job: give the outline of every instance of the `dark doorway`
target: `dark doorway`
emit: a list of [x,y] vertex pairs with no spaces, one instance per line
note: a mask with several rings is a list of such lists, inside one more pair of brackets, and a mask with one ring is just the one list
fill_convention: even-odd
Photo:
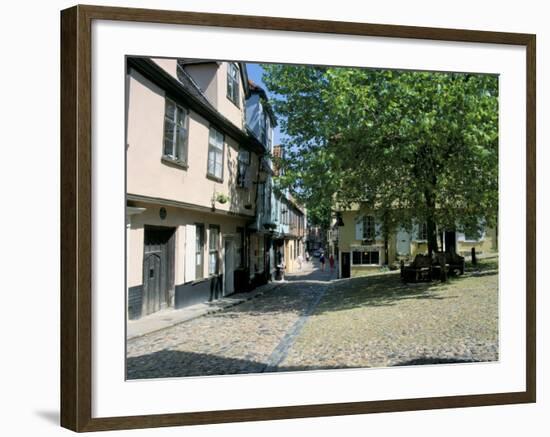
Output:
[[144,230],[143,284],[143,305],[142,314],[146,315],[153,313],[170,305],[170,297],[173,293],[174,285],[174,235],[175,233],[173,228],[166,228],[146,226]]
[[350,252],[343,252],[341,253],[342,273],[342,278],[349,278],[351,275]]
[[445,231],[445,237],[444,235],[445,241],[445,252],[451,253],[456,253],[456,232],[454,231]]

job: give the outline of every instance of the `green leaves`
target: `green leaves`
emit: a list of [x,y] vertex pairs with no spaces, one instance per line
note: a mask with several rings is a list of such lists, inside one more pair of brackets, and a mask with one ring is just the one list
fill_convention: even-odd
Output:
[[420,217],[433,217],[436,223],[448,227],[472,222],[472,214],[489,222],[496,221],[498,201],[498,77],[490,75],[360,69],[354,68],[264,65],[264,83],[275,97],[272,103],[281,120],[281,128],[288,138],[284,163],[285,175],[279,183],[291,189],[310,210],[310,217],[319,222],[328,223],[331,204],[349,205],[354,202],[361,202],[391,210],[401,209],[396,221],[408,221],[404,209]]

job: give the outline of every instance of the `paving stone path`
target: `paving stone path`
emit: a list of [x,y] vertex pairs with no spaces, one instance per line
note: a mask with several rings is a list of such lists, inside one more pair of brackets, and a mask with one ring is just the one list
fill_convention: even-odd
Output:
[[287,281],[281,286],[261,296],[218,313],[208,315],[129,341],[127,345],[127,375],[129,379],[229,374],[356,367],[368,367],[480,361],[494,361],[498,359],[498,274],[496,261],[484,261],[481,266],[469,270],[465,276],[445,283],[417,284],[402,284],[396,274],[334,281],[335,272],[320,272],[316,266],[308,265],[300,272],[287,276]]

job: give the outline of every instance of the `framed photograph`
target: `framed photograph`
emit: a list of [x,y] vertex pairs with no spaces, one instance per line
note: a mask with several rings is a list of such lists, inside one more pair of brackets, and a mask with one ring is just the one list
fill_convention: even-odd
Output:
[[89,6],[77,6],[61,11],[61,425],[77,432],[356,414],[536,402],[535,167],[535,35],[481,31]]

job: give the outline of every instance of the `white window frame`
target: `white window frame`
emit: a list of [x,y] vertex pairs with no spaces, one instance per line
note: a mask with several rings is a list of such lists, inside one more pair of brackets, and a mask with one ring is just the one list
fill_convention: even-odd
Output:
[[[208,272],[209,276],[218,275],[220,267],[219,265],[220,237],[221,233],[220,226],[211,224],[208,228]],[[213,237],[214,232],[216,235],[216,239],[214,247],[212,247]],[[212,256],[214,256],[214,266],[212,260]]]
[[234,104],[238,107],[240,107],[240,81],[239,77],[240,71],[238,65],[233,62],[229,62],[227,68],[227,98]]
[[[363,239],[366,240],[375,241],[376,237],[376,224],[375,217],[371,215],[367,215],[363,217]],[[372,234],[370,238],[369,239],[368,231],[369,227],[372,227]]]
[[223,133],[212,126],[210,126],[208,140],[207,174],[207,175],[220,181],[223,181],[224,171],[224,158],[225,142]]
[[[182,164],[187,166],[188,154],[188,146],[189,136],[188,127],[189,111],[168,97],[165,97],[165,104],[163,130],[163,158]],[[167,128],[166,130],[167,123],[172,124],[172,138],[167,138],[166,134]],[[174,117],[172,120],[168,115],[168,105],[174,105]],[[183,143],[179,143],[180,138],[183,138]],[[169,145],[170,151],[166,150]]]
[[203,223],[196,223],[195,226],[195,272],[195,279],[204,279],[204,266],[205,260],[204,253],[206,236],[205,235],[205,227]]
[[[381,264],[381,251],[380,249],[376,250],[367,250],[369,251],[354,249],[352,247],[351,252],[351,265],[354,266],[380,266]],[[359,264],[355,264],[353,261],[353,253],[356,252],[362,253],[369,252],[378,252],[378,263],[362,264],[364,263]]]
[[250,169],[251,155],[250,151],[246,149],[240,148],[238,152],[238,156],[237,163],[238,167],[237,172],[237,186],[240,188],[248,188],[247,179],[249,177],[248,173]]

